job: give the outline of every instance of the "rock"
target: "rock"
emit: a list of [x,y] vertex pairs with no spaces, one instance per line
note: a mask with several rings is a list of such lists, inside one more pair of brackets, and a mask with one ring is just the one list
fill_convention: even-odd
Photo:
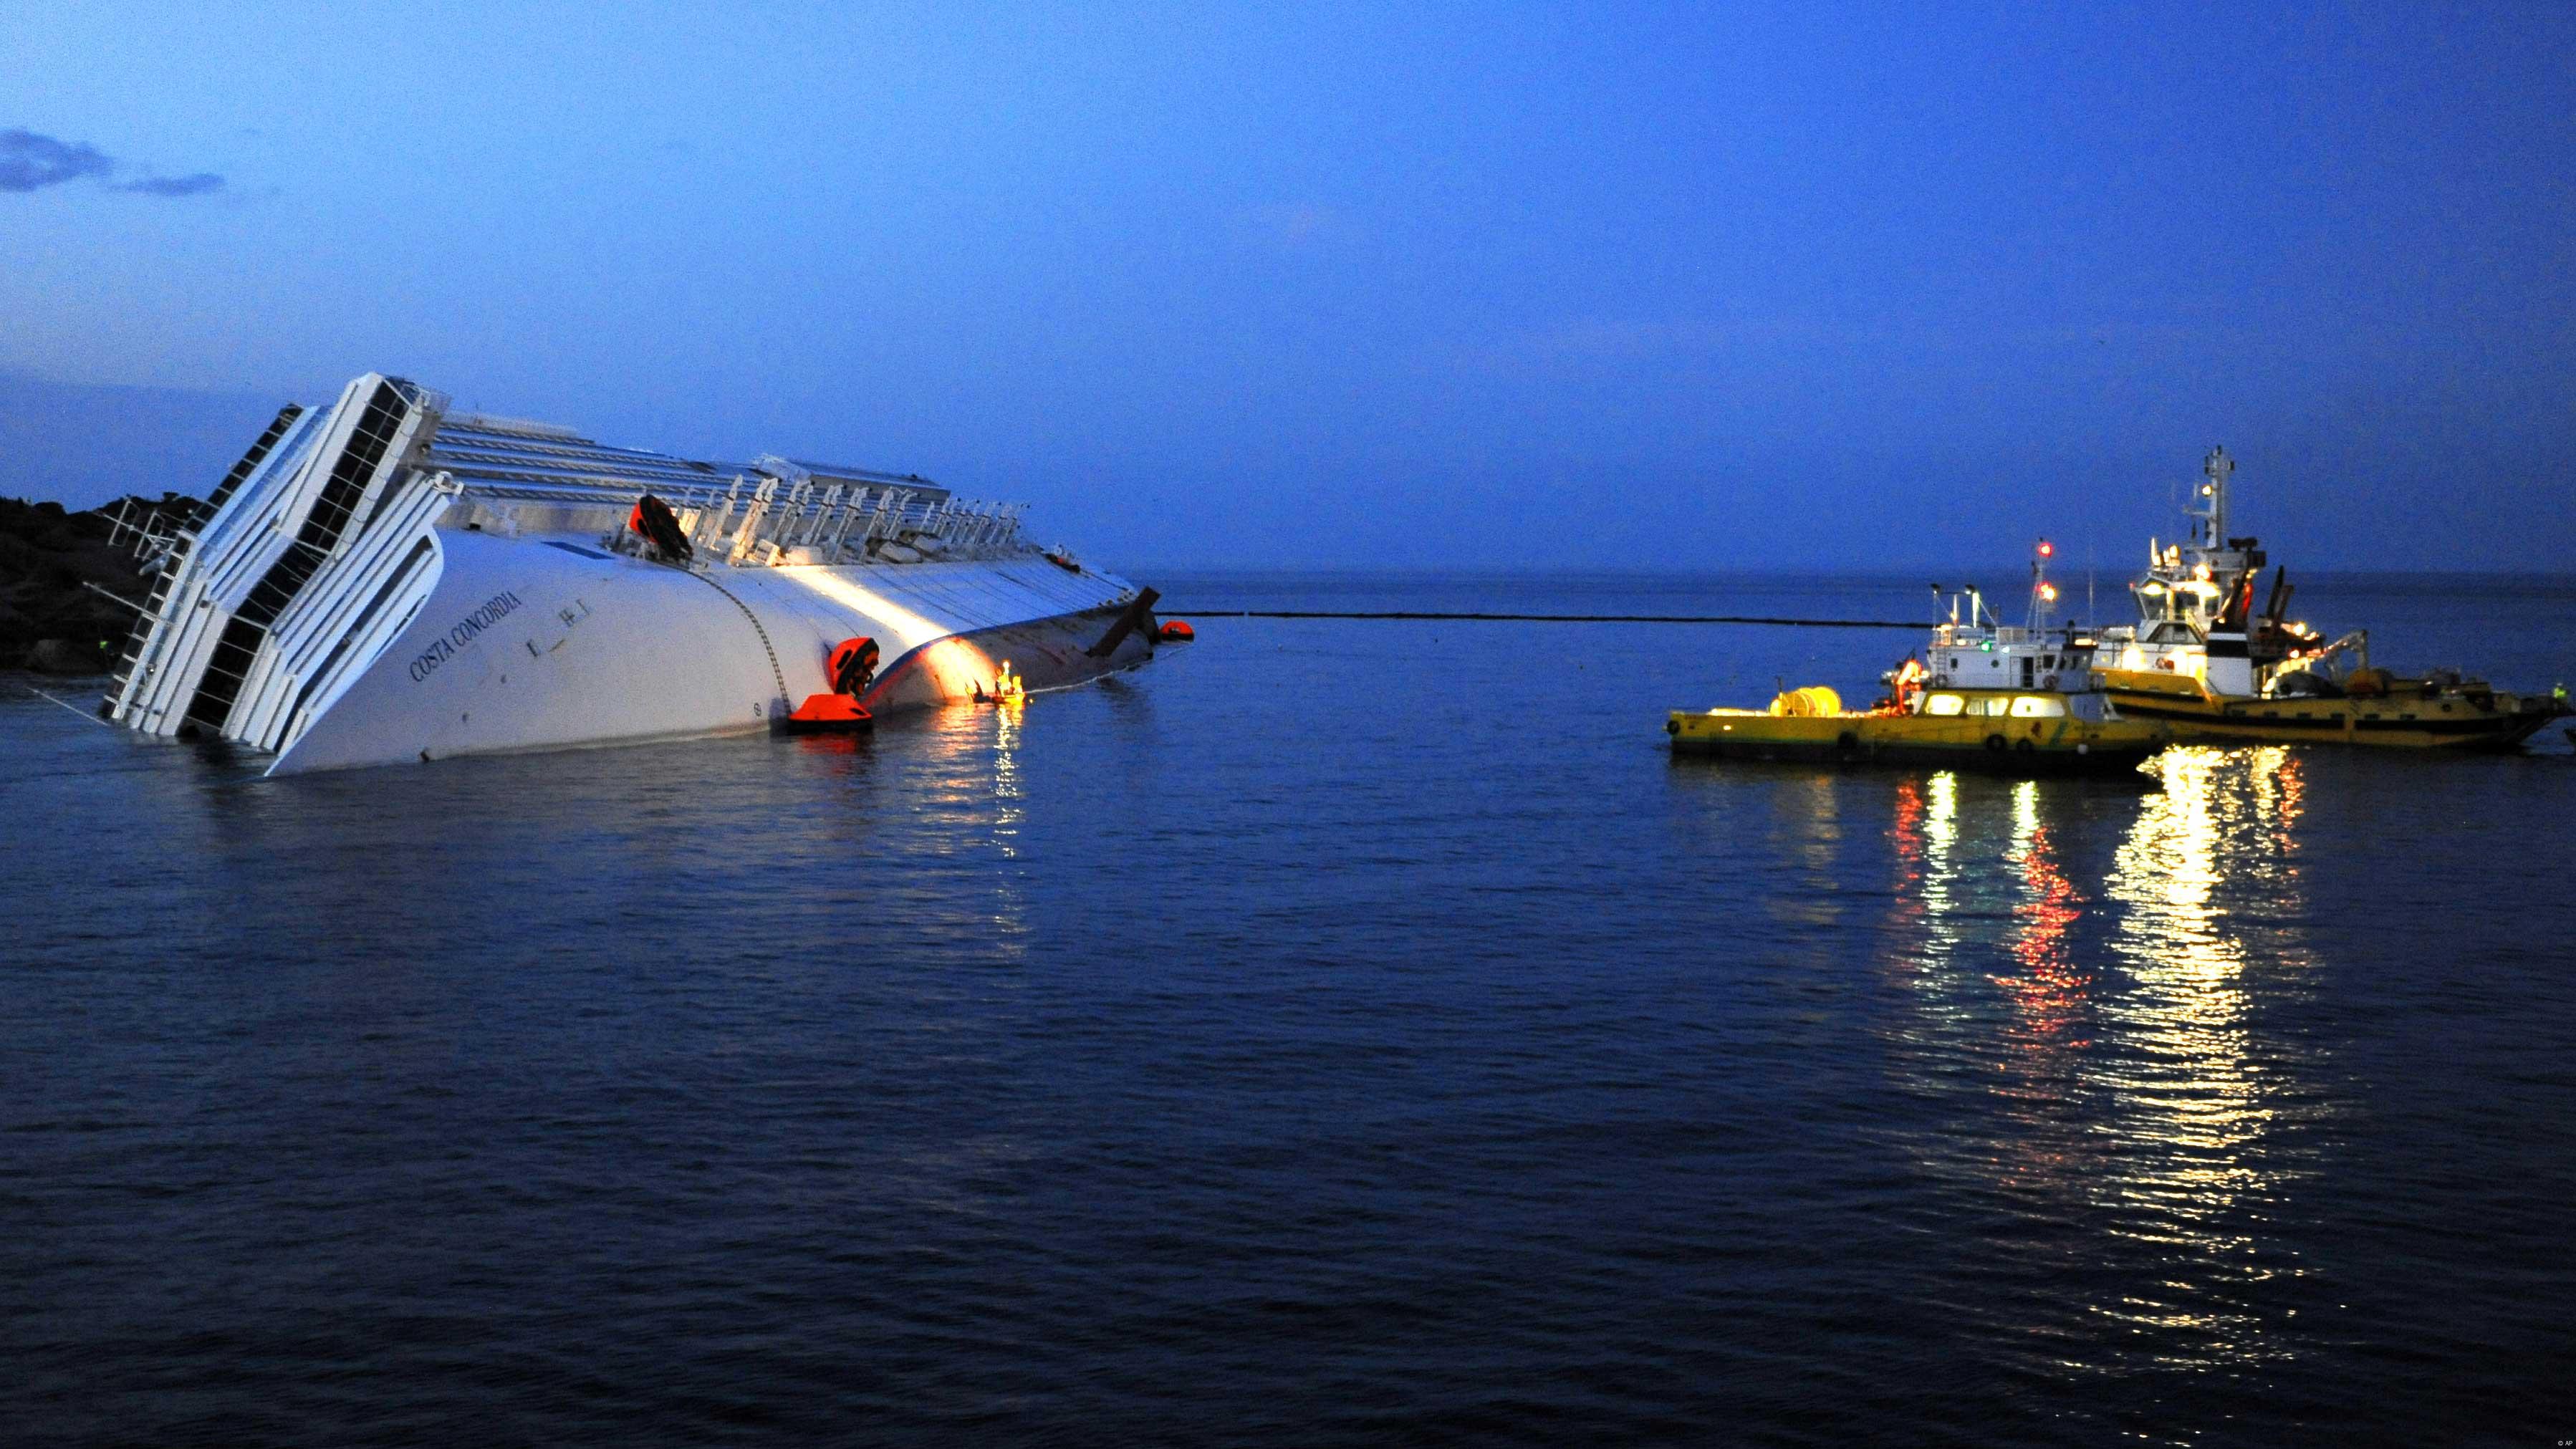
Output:
[[[105,509],[72,514],[57,503],[0,498],[0,668],[27,668],[49,673],[96,674],[109,670],[134,625],[133,611],[92,591],[92,586],[138,602],[152,588],[128,548],[109,543],[111,524]],[[194,518],[195,501],[170,494],[159,501],[131,499],[129,513],[149,509],[162,516],[165,525]]]
[[98,647],[58,638],[45,638],[37,641],[27,652],[27,667],[41,673],[60,675],[94,675],[108,672],[110,662]]

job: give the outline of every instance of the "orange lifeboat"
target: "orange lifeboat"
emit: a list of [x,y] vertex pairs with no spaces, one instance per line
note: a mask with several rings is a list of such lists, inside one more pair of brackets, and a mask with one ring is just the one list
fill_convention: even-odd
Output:
[[859,702],[872,680],[881,653],[873,638],[862,637],[842,641],[827,654],[826,672],[836,691],[812,694],[778,725],[783,732],[796,734],[849,732],[873,726],[873,715]]

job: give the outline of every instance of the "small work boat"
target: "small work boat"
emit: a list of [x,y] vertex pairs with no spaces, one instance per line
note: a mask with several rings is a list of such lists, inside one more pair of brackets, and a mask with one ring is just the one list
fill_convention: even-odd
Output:
[[1666,725],[1674,753],[1748,759],[1926,766],[2017,774],[2130,772],[2171,741],[2171,731],[2160,724],[2121,718],[2098,693],[1961,687],[1925,687],[1910,664],[1896,676],[1896,694],[1865,711],[1845,710],[1836,692],[1823,686],[1784,691],[1765,709],[1673,710]]

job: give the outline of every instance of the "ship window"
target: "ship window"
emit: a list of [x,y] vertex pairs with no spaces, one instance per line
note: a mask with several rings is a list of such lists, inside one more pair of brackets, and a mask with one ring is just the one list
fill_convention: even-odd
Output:
[[2043,696],[2026,695],[2013,698],[2010,705],[2010,716],[2017,718],[2063,718],[2067,711],[2063,701]]
[[2001,716],[2006,713],[2009,702],[2004,696],[1981,696],[1973,701],[1969,713],[1980,716]]
[[1923,712],[1928,715],[1945,717],[1961,715],[1965,702],[1961,697],[1953,694],[1936,693],[1927,696],[1923,706]]
[[2035,681],[2036,660],[2030,656],[2022,656],[2020,663],[2020,685],[2023,689],[2032,687]]

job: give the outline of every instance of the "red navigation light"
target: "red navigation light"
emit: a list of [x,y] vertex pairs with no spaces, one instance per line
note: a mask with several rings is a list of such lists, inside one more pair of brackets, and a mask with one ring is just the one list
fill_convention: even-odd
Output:
[[2040,557],[2045,558],[2053,556],[2053,545],[2048,541],[2044,539],[2037,544],[2037,552]]

